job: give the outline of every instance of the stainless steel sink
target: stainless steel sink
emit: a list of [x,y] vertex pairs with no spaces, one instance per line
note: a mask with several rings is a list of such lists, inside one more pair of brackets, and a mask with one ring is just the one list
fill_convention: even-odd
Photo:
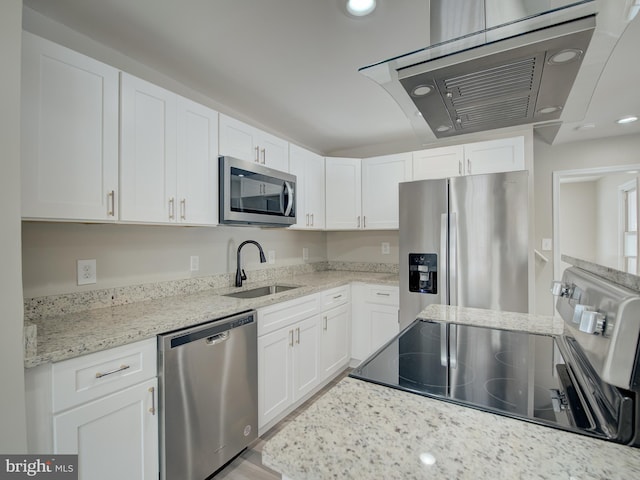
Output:
[[294,289],[299,287],[295,286],[280,285],[276,284],[276,285],[265,286],[237,292],[223,295],[226,296],[236,298],[255,298],[278,293]]

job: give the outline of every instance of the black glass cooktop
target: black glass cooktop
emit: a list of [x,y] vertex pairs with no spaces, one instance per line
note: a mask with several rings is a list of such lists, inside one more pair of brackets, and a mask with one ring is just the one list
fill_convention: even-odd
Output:
[[464,325],[417,320],[398,336],[352,372],[351,377],[410,392],[527,420],[573,430],[590,428],[590,423],[583,410],[562,357],[552,336]]

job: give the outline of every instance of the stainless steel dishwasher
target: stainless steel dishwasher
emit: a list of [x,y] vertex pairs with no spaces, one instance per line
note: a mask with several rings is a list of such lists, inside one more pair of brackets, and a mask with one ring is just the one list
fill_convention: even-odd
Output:
[[219,319],[190,328],[158,336],[160,448],[161,476],[162,480],[204,480],[239,453],[257,437],[258,408],[257,403],[257,327],[255,310]]

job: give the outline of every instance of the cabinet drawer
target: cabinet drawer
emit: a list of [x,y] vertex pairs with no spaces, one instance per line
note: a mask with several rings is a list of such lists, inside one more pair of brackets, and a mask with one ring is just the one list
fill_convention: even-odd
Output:
[[346,285],[322,292],[322,307],[323,311],[330,309],[337,306],[342,305],[350,301],[350,286]]
[[320,294],[315,294],[276,304],[266,307],[258,309],[258,336],[266,334],[287,326],[316,314],[320,313]]
[[52,368],[53,402],[53,412],[58,412],[136,384],[157,375],[156,348],[156,337],[139,342],[122,346],[53,364]]
[[365,302],[372,303],[397,306],[399,303],[399,287],[393,286],[371,285],[365,289]]

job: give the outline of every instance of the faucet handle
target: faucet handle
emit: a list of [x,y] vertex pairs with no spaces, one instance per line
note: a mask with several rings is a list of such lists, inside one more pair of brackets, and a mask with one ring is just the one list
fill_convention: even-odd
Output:
[[241,278],[243,281],[248,279],[247,278],[245,271],[243,270],[245,269],[241,269]]

